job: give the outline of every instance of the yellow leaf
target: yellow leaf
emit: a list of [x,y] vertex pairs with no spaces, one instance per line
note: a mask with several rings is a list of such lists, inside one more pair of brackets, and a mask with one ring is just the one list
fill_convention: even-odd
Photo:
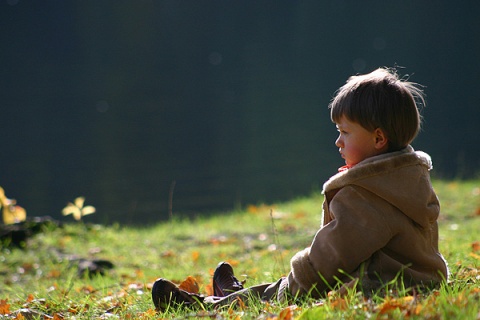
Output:
[[96,210],[95,207],[91,206],[87,206],[85,207],[80,211],[82,211],[82,215],[84,216],[86,215],[95,213]]
[[74,210],[73,215],[74,219],[78,221],[79,220],[81,219],[82,215],[81,210],[79,209],[75,211]]
[[198,260],[200,256],[200,253],[197,251],[193,251],[192,254],[192,259],[194,263],[195,261],[195,264]]
[[21,312],[20,311],[14,319],[15,320],[24,320],[25,318]]
[[77,197],[74,201],[75,206],[79,208],[82,208],[84,204],[85,198],[81,196],[82,197]]
[[26,220],[26,213],[25,209],[21,207],[16,205],[16,200],[12,199],[8,199],[5,194],[4,189],[0,186],[0,207],[2,208],[2,212],[3,220],[4,224],[12,224],[24,221]]
[[410,309],[415,301],[415,298],[412,296],[405,296],[405,297],[394,299],[388,299],[379,306],[380,312],[380,314],[384,314],[396,309],[405,310]]
[[26,220],[26,211],[22,207],[14,205],[10,205],[6,206],[3,206],[2,212],[3,216],[3,220],[4,224],[12,224],[24,221]]
[[469,253],[469,257],[470,256],[478,260],[480,260],[480,255],[473,253]]
[[73,204],[72,203],[68,203],[66,207],[62,210],[62,214],[66,216],[66,215],[73,214],[79,210],[81,210]]
[[152,318],[157,315],[157,311],[153,309],[149,309],[142,314],[148,318],[152,317]]
[[96,211],[95,207],[91,206],[86,206],[84,207],[85,198],[83,197],[77,197],[74,201],[74,203],[68,203],[66,207],[62,210],[62,214],[64,215],[68,215],[72,214],[75,220],[81,220],[82,217],[86,215],[92,214]]

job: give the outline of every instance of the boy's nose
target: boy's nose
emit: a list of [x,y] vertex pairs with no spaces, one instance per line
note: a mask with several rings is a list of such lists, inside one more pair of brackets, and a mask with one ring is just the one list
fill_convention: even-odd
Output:
[[335,142],[335,145],[340,148],[340,146],[341,148],[343,143],[340,137],[338,137]]

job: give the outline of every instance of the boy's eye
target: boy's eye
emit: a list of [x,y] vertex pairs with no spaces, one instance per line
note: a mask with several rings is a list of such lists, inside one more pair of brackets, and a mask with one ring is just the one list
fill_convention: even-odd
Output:
[[343,129],[342,129],[337,126],[337,132],[339,132],[341,134],[347,134],[348,132]]

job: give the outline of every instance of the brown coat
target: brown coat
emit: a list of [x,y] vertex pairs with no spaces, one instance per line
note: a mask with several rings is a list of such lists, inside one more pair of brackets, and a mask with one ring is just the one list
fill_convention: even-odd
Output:
[[323,224],[320,230],[316,233],[311,246],[297,253],[291,260],[291,271],[282,287],[288,285],[288,291],[295,295],[310,292],[314,296],[321,296],[337,285],[339,278],[342,284],[354,283],[356,279],[360,279],[360,285],[367,290],[377,289],[401,274],[406,285],[435,285],[448,278],[448,270],[446,262],[438,250],[438,231],[437,220],[439,213],[439,202],[430,182],[429,171],[432,167],[430,157],[422,152],[415,152],[410,146],[403,150],[366,159],[352,168],[335,175],[324,184]]

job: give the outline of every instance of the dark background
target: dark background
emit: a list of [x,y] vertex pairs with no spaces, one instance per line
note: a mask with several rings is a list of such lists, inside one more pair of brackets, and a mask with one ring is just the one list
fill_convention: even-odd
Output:
[[336,130],[330,121],[327,106],[335,91],[350,75],[369,72],[380,66],[403,66],[398,72],[426,86],[427,106],[422,112],[425,118],[423,130],[413,146],[429,153],[434,161],[434,178],[478,178],[480,105],[480,1],[279,1],[202,1],[153,1],[141,0],[121,1],[1,0],[0,7],[0,105],[1,133],[0,183],[9,197],[17,199],[30,216],[47,215],[59,218],[66,203],[81,195],[86,196],[86,203],[97,207],[98,212],[86,220],[107,223],[115,222],[143,224],[168,218],[169,190],[173,189],[173,212],[192,215],[235,208],[251,203],[285,200],[321,189],[323,182],[343,164],[334,145]]

